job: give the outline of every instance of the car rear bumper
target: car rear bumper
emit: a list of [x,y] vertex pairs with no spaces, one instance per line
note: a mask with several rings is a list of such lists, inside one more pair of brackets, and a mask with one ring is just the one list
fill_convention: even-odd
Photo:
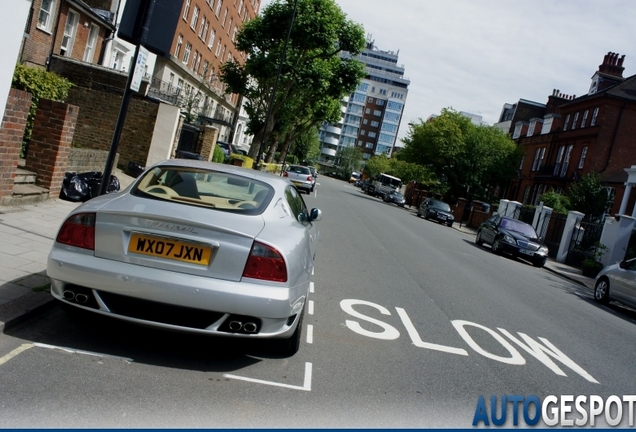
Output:
[[[308,294],[309,282],[295,287],[288,287],[273,283],[250,281],[236,282],[191,275],[99,258],[54,247],[50,253],[47,265],[47,273],[51,280],[51,294],[57,299],[68,304],[85,310],[128,321],[164,329],[225,336],[260,338],[283,338],[291,336],[297,324],[297,316],[302,310]],[[231,332],[227,327],[231,321],[258,322],[258,332]],[[85,294],[89,301],[81,302],[64,295],[65,291]]]

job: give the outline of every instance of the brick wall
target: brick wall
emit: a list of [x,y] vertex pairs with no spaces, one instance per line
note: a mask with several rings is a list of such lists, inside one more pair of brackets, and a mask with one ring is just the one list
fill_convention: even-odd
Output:
[[9,93],[3,118],[0,128],[0,202],[4,196],[10,196],[12,192],[15,175],[21,150],[25,127],[31,101],[32,94],[12,88]]
[[[76,84],[69,92],[67,102],[77,105],[80,109],[72,147],[100,150],[106,150],[110,148],[128,75],[104,67],[86,64],[56,56],[52,58],[50,69]],[[130,161],[144,166],[146,162],[159,106],[158,102],[142,96],[148,83],[144,82],[139,94],[134,94],[131,100],[118,148],[120,168],[125,168]]]
[[[106,160],[108,155],[108,151],[74,148],[70,148],[69,156],[66,168],[66,172],[71,172],[80,173],[94,171],[103,172],[106,164]],[[115,160],[115,166],[117,165],[119,156],[117,153]]]
[[58,197],[66,169],[72,141],[79,110],[77,106],[45,99],[40,99],[36,115],[31,139],[28,148],[26,160],[26,168],[38,175],[37,185],[49,189],[49,196],[53,198]]
[[[20,62],[44,67],[46,64],[46,60],[50,54],[53,38],[52,34],[54,27],[51,27],[51,32],[38,28],[38,16],[41,6],[42,0],[33,0],[32,4],[33,12],[29,25],[30,27],[29,36],[24,41],[23,49],[21,55]],[[55,22],[56,17],[55,15],[50,18]]]

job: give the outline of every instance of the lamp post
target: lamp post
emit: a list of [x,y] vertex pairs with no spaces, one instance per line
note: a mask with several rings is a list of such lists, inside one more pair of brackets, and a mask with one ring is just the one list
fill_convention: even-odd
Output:
[[271,95],[265,120],[263,133],[257,157],[257,165],[260,171],[262,163],[264,144],[267,137],[267,129],[269,120],[274,102],[279,80],[285,60],[288,44],[296,14],[297,8],[298,0],[294,0],[294,5],[282,53],[280,62]]

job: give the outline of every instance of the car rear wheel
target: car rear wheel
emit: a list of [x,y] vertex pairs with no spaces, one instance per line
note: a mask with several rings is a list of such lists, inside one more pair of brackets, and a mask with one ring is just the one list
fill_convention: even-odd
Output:
[[498,238],[494,240],[492,244],[492,252],[496,254],[501,254],[500,241]]
[[278,340],[277,341],[276,351],[280,354],[285,357],[290,357],[294,355],[298,352],[302,335],[303,320],[304,314],[304,309],[300,315],[296,329],[290,338],[286,339]]
[[475,243],[479,246],[483,245],[483,240],[481,238],[481,231],[478,231],[476,236]]
[[604,277],[597,281],[594,292],[594,299],[598,302],[606,305],[609,301],[609,281]]

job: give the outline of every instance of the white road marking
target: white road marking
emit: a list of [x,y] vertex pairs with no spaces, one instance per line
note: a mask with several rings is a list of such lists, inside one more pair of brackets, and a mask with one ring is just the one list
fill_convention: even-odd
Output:
[[422,341],[418,333],[404,309],[396,307],[396,310],[402,321],[413,343],[416,347],[434,350],[459,355],[468,356],[468,352],[464,349],[441,345]]
[[0,357],[0,365],[4,364],[5,363],[11,359],[15,357],[21,353],[33,347],[35,345],[31,344],[24,344],[2,357]]
[[307,325],[307,342],[308,344],[312,344],[313,342],[313,325]]
[[39,343],[35,343],[34,346],[42,348],[51,349],[58,349],[70,353],[80,354],[99,357],[104,358],[110,358],[123,360],[127,362],[133,362],[134,360],[130,358],[100,353],[69,348]]
[[[309,288],[310,293],[314,293],[314,283],[312,282],[310,282],[310,290]],[[313,271],[312,269],[312,273],[313,275]]]
[[306,361],[305,366],[305,373],[303,386],[296,386],[288,384],[280,383],[245,377],[229,374],[222,375],[226,378],[234,379],[249,382],[280,387],[292,389],[294,390],[311,391],[312,375],[312,363]]
[[309,315],[313,315],[314,313],[314,302],[311,300],[309,300],[308,305],[308,313]]

